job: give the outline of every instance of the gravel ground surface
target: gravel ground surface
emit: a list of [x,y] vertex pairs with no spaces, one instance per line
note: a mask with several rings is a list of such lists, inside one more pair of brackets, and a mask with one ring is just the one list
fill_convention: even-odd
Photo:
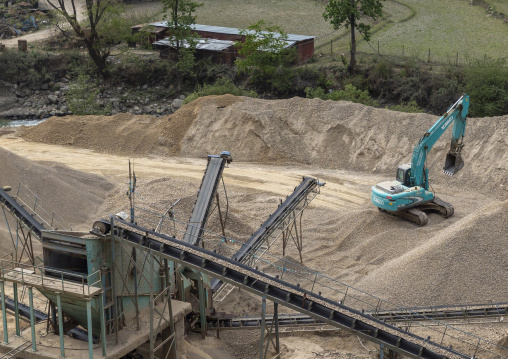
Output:
[[[37,126],[0,136],[0,162],[13,168],[0,173],[0,185],[10,184],[19,179],[31,183],[31,188],[71,218],[81,219],[84,227],[91,224],[89,219],[127,209],[127,158],[134,158],[138,180],[139,204],[160,212],[180,198],[176,211],[177,218],[186,221],[190,214],[206,163],[205,156],[229,149],[235,160],[224,173],[229,208],[227,236],[245,241],[276,208],[280,200],[289,195],[304,175],[315,176],[328,183],[305,212],[302,223],[304,239],[303,257],[305,266],[387,300],[395,306],[417,306],[506,301],[507,289],[501,284],[508,268],[507,251],[504,241],[506,230],[507,130],[506,117],[470,119],[466,131],[465,168],[451,179],[440,172],[449,144],[449,134],[442,137],[428,156],[432,188],[440,197],[454,205],[456,214],[449,220],[430,214],[428,225],[420,228],[378,212],[370,202],[370,186],[393,177],[397,165],[410,161],[412,147],[418,139],[438,118],[430,115],[398,113],[357,104],[296,98],[276,101],[221,96],[203,98],[185,106],[169,117],[161,118],[120,114],[112,117],[75,117],[53,118]],[[363,348],[355,337],[303,334],[282,339],[291,358],[349,357],[370,358],[377,355],[375,347]],[[233,357],[251,358],[256,356],[258,331],[221,335],[224,350]],[[260,300],[235,290],[217,309],[237,315],[259,315]],[[504,341],[505,324],[485,324],[460,326],[495,343]],[[215,211],[209,222],[209,230],[220,232],[218,217]],[[282,257],[281,244],[270,249],[272,255]],[[44,175],[55,181],[35,188]],[[288,257],[299,258],[295,246],[289,246]],[[11,245],[6,239],[1,245]]]

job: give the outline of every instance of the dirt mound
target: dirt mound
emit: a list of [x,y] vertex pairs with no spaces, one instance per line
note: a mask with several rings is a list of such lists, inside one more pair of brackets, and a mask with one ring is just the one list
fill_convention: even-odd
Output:
[[503,302],[508,294],[508,289],[499,285],[500,274],[507,265],[508,252],[506,249],[505,234],[508,230],[508,223],[505,219],[508,208],[508,201],[485,204],[472,213],[441,230],[432,234],[423,242],[409,240],[415,246],[400,256],[393,256],[387,263],[368,274],[365,279],[359,282],[358,286],[387,300],[408,305],[432,305],[438,303],[451,303],[460,304],[486,302]]
[[[369,171],[394,171],[399,164],[410,161],[414,144],[438,118],[432,115],[402,113],[346,102],[323,101],[319,99],[294,98],[286,100],[262,100],[225,95],[204,97],[184,106],[171,116],[162,118],[121,114],[109,117],[79,116],[52,118],[40,125],[24,130],[22,136],[26,139],[32,141],[75,146],[108,153],[135,156],[161,155],[168,156],[201,157],[228,149],[236,160],[242,161],[278,164],[311,164],[324,168]],[[470,190],[497,189],[505,186],[508,176],[507,116],[494,118],[469,119],[464,157],[466,168],[451,179],[440,173],[449,147],[450,135],[445,135],[437,142],[428,158],[432,183],[439,183],[450,180],[450,185],[465,186]]]
[[[199,101],[185,106],[175,113],[168,117],[157,117],[142,115],[120,114],[112,116],[76,116],[54,117],[32,128],[27,128],[21,131],[21,136],[29,141],[71,146],[89,149],[110,154],[134,156],[138,157],[150,155],[179,156],[183,155],[182,150],[182,144],[189,129],[193,124],[200,113],[207,110],[202,109],[203,102]],[[214,101],[214,106],[224,108],[236,102],[241,102],[243,99],[232,96],[224,96]],[[200,123],[193,125],[200,127]]]
[[61,217],[64,222],[76,230],[88,230],[90,222],[114,187],[108,180],[100,176],[82,173],[56,163],[36,163],[0,148],[0,182],[1,186],[9,185],[13,188],[11,195],[16,195],[20,180],[25,186],[20,187],[20,198],[35,200],[33,195],[29,195],[27,188],[38,197],[37,203],[47,211],[52,212]]

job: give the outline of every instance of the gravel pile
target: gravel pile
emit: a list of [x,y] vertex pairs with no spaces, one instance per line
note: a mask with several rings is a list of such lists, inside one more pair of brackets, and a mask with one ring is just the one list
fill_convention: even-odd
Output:
[[[166,118],[120,114],[110,117],[74,117],[52,118],[40,125],[20,131],[26,140],[71,146],[120,155],[137,157],[170,156],[202,158],[211,153],[230,150],[236,162],[253,162],[266,174],[267,165],[276,165],[278,169],[297,168],[302,175],[316,176],[328,183],[303,216],[304,266],[399,305],[412,306],[498,302],[505,302],[508,290],[501,284],[508,267],[508,253],[504,239],[508,230],[506,185],[508,166],[507,147],[508,117],[470,119],[467,126],[464,152],[465,168],[452,178],[440,173],[450,141],[449,132],[440,139],[428,157],[432,187],[439,197],[455,205],[455,215],[447,220],[430,214],[429,224],[421,228],[380,213],[369,201],[370,187],[379,181],[393,178],[397,165],[410,161],[413,144],[438,118],[427,114],[407,114],[372,108],[358,104],[296,98],[272,101],[228,96],[211,96],[194,101]],[[231,226],[227,235],[245,241],[277,206],[278,201],[270,192],[270,178],[266,178],[266,192],[228,186]],[[181,202],[177,207],[178,218],[187,221],[194,203],[199,184],[174,179],[168,178],[137,183],[145,198],[155,198],[144,205],[160,212],[179,198]],[[233,298],[223,303],[222,312],[232,307],[240,314],[257,311],[259,304],[248,304],[248,298]],[[125,192],[120,191],[109,201],[125,211]],[[215,212],[207,228],[220,233]],[[290,242],[286,256],[298,259],[298,253]],[[269,249],[275,256],[283,257],[279,245]],[[316,205],[341,197],[336,206]],[[492,340],[497,340],[499,334],[492,334]],[[36,166],[27,162],[24,167]]]
[[[38,198],[37,202],[47,211],[53,211],[75,230],[89,230],[87,224],[92,221],[110,192],[114,187],[106,178],[91,174],[82,173],[56,163],[36,163],[0,148],[0,186],[10,185],[12,189],[12,196],[16,195],[18,185],[20,181],[34,193]],[[22,193],[29,193],[22,188]]]
[[[200,98],[167,117],[157,117],[120,114],[111,117],[91,116],[51,118],[41,125],[25,130],[24,138],[32,141],[75,146],[108,153],[134,156],[161,155],[165,156],[204,157],[210,153],[217,153],[226,149],[235,155],[235,160],[239,161],[294,165],[313,165],[321,168],[394,173],[398,164],[410,162],[413,145],[438,118],[432,115],[400,113],[342,101],[338,102],[298,98],[283,100],[266,100],[236,97],[227,95]],[[508,173],[507,116],[494,118],[470,119],[467,126],[464,154],[466,168],[451,179],[440,174],[449,145],[450,135],[446,133],[435,145],[428,157],[432,184],[444,183],[454,186],[462,186],[471,191],[486,191],[499,190],[506,196]]]
[[378,293],[382,298],[407,305],[431,305],[444,302],[462,304],[472,303],[505,302],[508,295],[508,287],[500,285],[508,270],[508,250],[506,246],[506,234],[508,230],[508,222],[506,216],[508,209],[508,201],[495,201],[482,205],[478,210],[431,236],[427,240],[408,251],[403,256],[393,258],[360,281],[358,286],[364,290]]

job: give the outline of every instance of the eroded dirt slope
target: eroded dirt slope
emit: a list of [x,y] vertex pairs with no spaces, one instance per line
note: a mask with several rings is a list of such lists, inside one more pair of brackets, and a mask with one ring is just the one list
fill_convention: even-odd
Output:
[[[266,100],[236,97],[228,95],[201,98],[183,107],[173,115],[160,118],[122,114],[110,117],[74,117],[52,118],[40,125],[26,130],[23,136],[26,140],[80,147],[113,154],[143,157],[151,155],[192,157],[204,157],[208,154],[228,150],[240,161],[273,164],[300,165],[311,165],[322,168],[361,171],[389,172],[391,176],[399,163],[410,162],[413,145],[439,117],[426,114],[406,114],[342,101],[338,102],[298,98],[283,100]],[[451,130],[438,141],[428,156],[428,166],[431,170],[432,184],[443,183],[452,186],[463,186],[472,191],[490,191],[505,187],[508,179],[507,124],[508,116],[492,118],[473,118],[468,121],[464,151],[465,169],[451,179],[440,174],[449,145]]]

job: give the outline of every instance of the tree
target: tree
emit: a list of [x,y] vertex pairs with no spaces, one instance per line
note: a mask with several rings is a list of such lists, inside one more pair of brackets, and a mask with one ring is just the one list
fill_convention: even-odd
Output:
[[358,30],[366,41],[370,41],[370,34],[371,26],[367,24],[358,21],[362,18],[368,18],[375,20],[382,15],[382,10],[383,6],[381,1],[386,1],[384,0],[329,0],[329,1],[322,16],[331,23],[336,30],[343,26],[351,29],[350,51],[351,57],[349,67],[349,72],[354,75],[356,63],[356,45],[355,30]]
[[294,72],[287,66],[294,62],[296,54],[296,48],[288,48],[287,35],[279,26],[269,26],[265,28],[265,24],[263,19],[245,29],[240,31],[240,35],[245,37],[245,42],[237,41],[235,45],[238,49],[239,58],[234,62],[240,71],[250,74],[252,84],[263,91],[271,90],[281,95],[285,94],[293,85]]
[[169,28],[168,35],[170,41],[176,50],[178,91],[181,89],[181,79],[183,73],[188,75],[193,73],[195,47],[198,41],[199,36],[192,31],[192,26],[195,22],[196,18],[194,14],[197,8],[203,5],[192,0],[161,0],[166,14],[165,19],[169,18],[167,24]]
[[124,35],[126,31],[121,31],[119,24],[123,10],[120,4],[115,0],[85,0],[85,21],[82,23],[78,21],[76,3],[72,0],[70,2],[72,9],[67,10],[65,0],[48,0],[48,2],[60,15],[64,17],[71,27],[74,32],[84,43],[90,57],[94,63],[100,75],[105,78],[110,74],[107,68],[107,59],[110,54],[110,49],[111,45],[118,40],[119,36]]

